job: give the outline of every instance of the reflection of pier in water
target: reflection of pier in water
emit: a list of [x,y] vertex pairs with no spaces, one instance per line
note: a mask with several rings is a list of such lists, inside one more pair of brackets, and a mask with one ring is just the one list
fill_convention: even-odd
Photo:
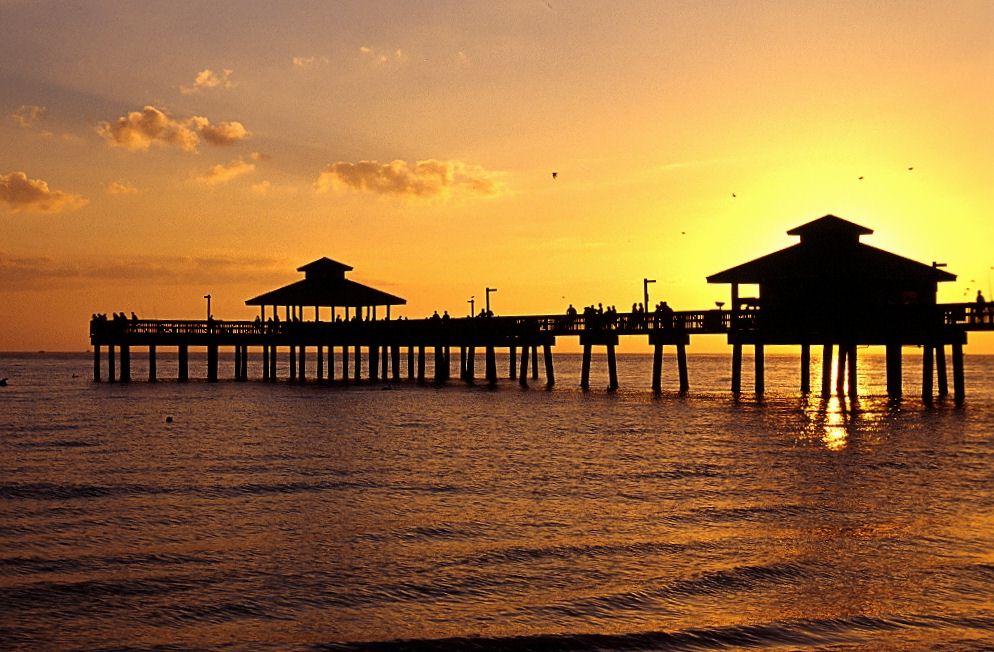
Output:
[[[936,283],[956,279],[951,274],[857,242],[868,230],[830,215],[788,232],[802,237],[799,244],[709,277],[709,282],[732,283],[732,296],[729,310],[514,316],[480,316],[463,318],[389,319],[389,307],[406,301],[344,278],[350,267],[324,258],[301,268],[305,279],[247,301],[262,308],[256,321],[171,321],[124,319],[91,321],[95,380],[101,380],[101,348],[106,347],[108,380],[131,381],[131,347],[148,347],[149,380],[155,382],[158,347],[175,347],[178,353],[178,381],[189,380],[189,347],[207,348],[207,381],[218,380],[220,348],[234,350],[234,380],[246,381],[251,347],[261,359],[261,379],[276,382],[278,356],[284,352],[289,362],[288,381],[305,383],[307,355],[315,355],[316,381],[359,381],[364,350],[368,381],[426,381],[426,355],[430,349],[434,358],[434,383],[450,380],[452,349],[459,349],[459,379],[476,382],[476,350],[484,350],[484,379],[491,384],[498,382],[497,350],[507,349],[509,377],[524,385],[539,378],[538,352],[541,347],[547,386],[555,383],[553,348],[557,337],[577,337],[583,349],[581,387],[588,388],[593,347],[606,348],[610,389],[618,388],[615,349],[621,336],[645,336],[653,349],[652,390],[661,391],[664,347],[675,349],[680,392],[689,391],[686,348],[693,334],[726,334],[732,347],[732,392],[741,392],[742,345],[754,346],[755,393],[764,392],[764,346],[777,343],[801,346],[800,390],[810,391],[810,346],[823,346],[821,395],[832,394],[833,350],[837,350],[835,392],[856,394],[857,345],[885,346],[888,395],[901,395],[901,351],[904,346],[922,347],[922,398],[931,402],[937,379],[939,396],[948,394],[945,349],[951,347],[955,401],[964,399],[963,348],[968,330],[994,330],[994,304],[936,304]],[[758,285],[758,297],[739,297],[740,284]],[[387,319],[375,320],[375,306],[386,306]],[[314,321],[304,321],[304,307],[314,307]],[[330,321],[321,321],[321,307],[327,307]],[[285,309],[286,320],[275,318],[280,305]],[[370,320],[357,319],[364,307]],[[266,305],[274,309],[267,320]]]

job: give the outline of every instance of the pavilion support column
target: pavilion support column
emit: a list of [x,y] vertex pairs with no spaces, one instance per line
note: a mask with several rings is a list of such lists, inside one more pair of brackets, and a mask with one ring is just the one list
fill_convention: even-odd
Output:
[[241,370],[241,346],[237,344],[233,348],[234,357],[233,368],[233,380],[237,381],[241,380],[240,374]]
[[531,346],[531,355],[532,379],[536,381],[539,377],[538,362],[538,349],[537,345],[533,343]]
[[663,345],[659,343],[654,345],[653,352],[652,375],[652,390],[654,394],[660,394],[662,384],[661,379],[662,375],[663,355]]
[[613,391],[617,390],[619,386],[618,379],[615,346],[613,342],[609,342],[607,345],[607,354],[609,378],[609,391]]
[[765,348],[763,343],[757,342],[754,347],[754,383],[756,395],[761,395],[765,393]]
[[269,344],[263,344],[262,349],[262,361],[263,381],[268,383],[270,374],[269,364],[270,346]]
[[327,356],[326,367],[327,371],[326,378],[329,383],[334,381],[335,371],[335,355],[334,346],[330,341],[327,345]]
[[241,368],[241,381],[248,381],[248,345],[242,345]]
[[380,354],[380,348],[379,344],[370,344],[367,349],[368,355],[369,379],[374,383],[379,382],[380,378]]
[[517,377],[517,351],[515,346],[511,345],[509,348],[509,378],[514,381]]
[[112,383],[116,382],[116,372],[115,347],[113,343],[108,345],[108,354],[107,358],[108,364],[108,382]]
[[546,387],[552,387],[555,383],[555,376],[553,362],[552,346],[548,343],[543,345],[543,352],[546,376]]
[[519,383],[521,387],[528,387],[528,364],[529,366],[528,344],[523,344],[521,348],[520,365],[520,370],[518,376]]
[[401,365],[400,356],[400,346],[396,344],[390,346],[392,379],[395,382],[399,382],[400,378],[400,369]]
[[830,342],[823,345],[822,363],[821,384],[821,394],[822,398],[829,398],[831,395],[831,387],[833,346]]
[[581,372],[581,378],[580,387],[585,390],[589,389],[589,385],[592,347],[588,342],[583,345],[583,352]]
[[462,345],[461,344],[459,353],[460,371],[460,380],[467,381],[467,347]]
[[470,384],[475,384],[475,359],[476,351],[475,346],[471,345],[466,347],[465,374],[465,381]]
[[848,345],[847,359],[848,377],[848,394],[851,399],[857,398],[858,394],[858,369],[857,346],[854,342],[853,344]]
[[148,382],[153,383],[157,381],[157,355],[156,345],[148,345]]
[[385,381],[389,378],[389,349],[388,345],[384,344],[383,343],[381,351],[381,379]]
[[892,342],[887,344],[885,349],[886,353],[886,380],[888,397],[893,398],[899,398],[902,394],[902,348],[900,344]]
[[495,347],[491,345],[487,345],[485,349],[485,372],[487,381],[491,386],[496,385],[498,372],[497,373],[496,352]]
[[289,381],[293,383],[297,381],[297,349],[295,344],[290,344],[289,349]]
[[120,347],[120,383],[129,383],[131,379],[130,350],[130,345],[126,344],[122,344]]
[[343,382],[348,382],[350,374],[350,362],[349,358],[350,348],[347,344],[342,346],[341,358],[342,364],[341,363],[342,371],[342,378]]
[[357,382],[361,380],[362,376],[361,377],[362,361],[361,346],[357,343],[354,348],[354,372],[353,376],[355,381]]
[[846,376],[846,368],[847,346],[840,343],[837,348],[838,350],[838,357],[836,367],[836,395],[844,395]]
[[955,341],[952,346],[953,383],[954,385],[954,399],[957,406],[962,405],[965,400],[965,389],[963,345]]
[[189,352],[188,345],[184,344],[178,345],[178,382],[188,382],[189,378]]
[[278,379],[277,376],[277,355],[278,347],[274,344],[270,346],[269,366],[270,364],[269,381],[271,383],[276,383]]
[[316,378],[319,383],[324,381],[324,355],[323,351],[324,347],[322,343],[318,343],[316,349]]
[[101,347],[99,344],[95,344],[93,348],[93,382],[101,382],[101,352],[100,354]]
[[948,394],[948,387],[945,348],[944,344],[941,343],[936,346],[935,353],[936,373],[938,386],[938,397],[946,397]]
[[407,363],[408,369],[407,376],[409,380],[414,380],[416,376],[415,375],[415,347],[411,345],[407,345]]
[[217,382],[218,378],[218,345],[212,342],[207,345],[207,382]]
[[436,344],[434,348],[434,379],[436,383],[441,383],[445,382],[445,376],[443,371],[443,367],[445,363],[444,347]]
[[418,348],[417,373],[417,382],[423,385],[426,381],[426,347],[423,345],[419,345]]
[[299,348],[298,370],[298,382],[302,383],[306,382],[306,344],[302,343]]
[[933,400],[933,384],[934,362],[934,346],[929,342],[923,345],[922,349],[923,353],[922,380],[922,401],[927,405],[931,405]]
[[742,344],[737,342],[733,344],[732,357],[731,384],[731,390],[733,394],[737,395],[741,393],[742,350]]
[[800,389],[801,393],[806,394],[810,393],[810,344],[806,343],[801,345]]
[[678,363],[680,394],[687,394],[689,391],[689,376],[686,349],[686,345],[682,343],[677,345],[677,361]]
[[447,382],[450,378],[450,359],[451,349],[447,344],[443,349],[443,360],[444,378]]

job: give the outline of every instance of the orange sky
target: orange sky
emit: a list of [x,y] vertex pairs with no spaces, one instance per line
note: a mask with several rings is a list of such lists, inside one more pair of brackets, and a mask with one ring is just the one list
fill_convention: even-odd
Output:
[[[5,308],[0,350],[85,350],[89,313],[125,311],[156,318],[200,318],[209,292],[219,319],[252,318],[243,300],[298,278],[295,267],[325,255],[356,267],[350,277],[409,299],[401,314],[419,318],[437,309],[460,314],[491,285],[498,314],[545,313],[599,301],[626,309],[641,298],[642,277],[656,278],[651,300],[667,299],[676,309],[700,309],[727,298],[727,287],[707,285],[705,276],[795,242],[784,231],[830,212],[876,230],[863,241],[927,263],[942,260],[960,280],[940,287],[940,301],[961,301],[991,289],[994,246],[994,2],[444,2],[264,3],[30,2],[0,0],[0,298]],[[994,350],[994,340],[971,336],[971,351]]]

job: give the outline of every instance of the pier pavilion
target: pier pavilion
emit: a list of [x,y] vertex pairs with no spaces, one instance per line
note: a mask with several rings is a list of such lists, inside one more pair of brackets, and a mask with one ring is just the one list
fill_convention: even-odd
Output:
[[[810,391],[810,346],[823,345],[822,394],[827,396],[831,390],[833,346],[837,348],[836,390],[842,393],[848,377],[848,393],[856,396],[857,345],[885,345],[888,395],[901,395],[901,346],[924,346],[923,384],[931,391],[934,358],[938,358],[939,395],[946,393],[944,345],[952,345],[955,393],[958,400],[962,400],[963,370],[962,347],[967,337],[963,328],[950,328],[936,305],[937,284],[956,280],[955,276],[933,265],[923,264],[859,242],[861,236],[872,234],[872,230],[832,215],[828,215],[787,231],[788,235],[799,236],[801,242],[707,277],[709,283],[731,283],[731,314],[728,339],[733,348],[732,392],[740,392],[742,346],[749,343],[755,347],[756,391],[762,393],[764,344],[796,344],[801,346],[801,391]],[[758,297],[742,297],[740,285],[758,285]]]

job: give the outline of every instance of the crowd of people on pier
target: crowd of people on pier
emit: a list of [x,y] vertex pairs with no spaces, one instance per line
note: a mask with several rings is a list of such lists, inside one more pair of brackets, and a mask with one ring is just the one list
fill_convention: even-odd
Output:
[[[674,312],[666,301],[659,301],[651,313],[647,311],[643,303],[634,303],[629,314],[618,313],[616,306],[612,305],[605,308],[602,303],[594,305],[585,306],[582,311],[584,328],[588,330],[595,329],[638,328],[650,327],[657,328],[672,328],[674,324]],[[569,323],[575,323],[578,312],[571,303],[566,310],[566,315]]]

